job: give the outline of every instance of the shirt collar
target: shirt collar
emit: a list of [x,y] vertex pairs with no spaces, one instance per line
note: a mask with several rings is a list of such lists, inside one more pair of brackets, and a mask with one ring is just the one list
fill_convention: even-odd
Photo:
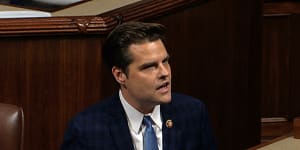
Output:
[[131,127],[135,133],[137,133],[141,131],[141,127],[144,115],[149,115],[152,119],[156,126],[160,129],[162,129],[162,123],[160,111],[160,105],[156,105],[153,110],[153,112],[148,114],[144,114],[140,112],[128,103],[123,96],[121,90],[119,90],[119,96],[124,109],[126,113],[128,122]]

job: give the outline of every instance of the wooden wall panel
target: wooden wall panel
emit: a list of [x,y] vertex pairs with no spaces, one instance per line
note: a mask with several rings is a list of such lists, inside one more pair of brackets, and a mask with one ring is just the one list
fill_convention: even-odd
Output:
[[265,16],[263,24],[263,38],[262,63],[262,112],[262,117],[289,117],[289,95],[290,73],[290,36],[290,15],[283,15],[279,16]]
[[299,69],[300,63],[299,59],[300,57],[299,51],[300,47],[299,42],[300,36],[299,23],[300,15],[299,11],[300,5],[296,2],[280,2],[276,3],[265,3],[264,6],[263,31],[262,68],[262,100],[261,105],[262,117],[286,117],[290,120],[300,115],[299,87],[300,75]]
[[67,121],[76,113],[99,99],[101,92],[101,82],[100,78],[101,62],[100,56],[101,42],[99,36],[53,36],[47,37],[39,37],[1,38],[0,42],[1,50],[1,54],[0,58],[1,62],[0,72],[2,72],[0,76],[1,81],[0,91],[2,91],[0,98],[2,102],[17,104],[23,107],[25,116],[25,150],[34,150],[45,149],[53,150],[58,148],[62,140]]
[[[196,0],[185,1],[181,0],[158,0],[157,3],[150,1],[141,1],[142,6],[134,5],[94,17],[80,18],[72,17],[68,18],[56,18],[9,20],[0,20],[0,62],[0,71],[6,73],[0,74],[0,101],[17,104],[25,108],[25,150],[38,150],[43,149],[47,150],[58,149],[67,121],[77,112],[100,99],[117,91],[117,87],[111,77],[110,72],[101,62],[100,53],[102,44],[108,31],[120,22],[135,20],[142,20],[152,22],[159,22],[167,26],[168,46],[171,56],[171,62],[173,70],[173,79],[174,91],[181,92],[200,98],[207,104],[212,124],[217,140],[219,149],[229,150],[244,149],[259,143],[260,119],[259,105],[260,101],[260,65],[261,55],[260,50],[261,0],[216,0],[212,1]],[[149,2],[158,7],[152,8]]]
[[300,96],[300,68],[300,45],[299,41],[300,37],[300,28],[299,30],[300,24],[300,13],[296,13],[298,14],[294,14],[291,16],[291,20],[292,20],[290,24],[291,28],[291,32],[290,57],[290,94],[289,101],[290,99],[289,108],[289,112],[290,118],[299,117],[300,115],[300,100],[299,102]]
[[243,149],[259,143],[260,127],[260,113],[259,109],[260,101],[260,84],[261,46],[260,42],[261,21],[258,1],[245,1],[241,2],[231,1],[212,1],[202,5],[193,6],[188,9],[167,15],[154,19],[147,20],[161,23],[167,26],[168,33],[169,50],[171,56],[173,91],[183,92],[202,99],[207,105],[209,110],[214,129],[218,142],[219,148],[224,150],[233,149]]

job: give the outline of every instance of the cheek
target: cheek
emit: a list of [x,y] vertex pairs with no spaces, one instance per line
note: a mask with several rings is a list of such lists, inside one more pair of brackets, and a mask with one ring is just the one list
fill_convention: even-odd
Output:
[[137,76],[131,76],[133,77],[129,80],[131,81],[129,82],[131,87],[134,88],[139,91],[143,89],[145,89],[149,88],[154,87],[155,83],[155,79],[153,78],[152,77],[149,73],[149,75],[143,75],[145,74]]

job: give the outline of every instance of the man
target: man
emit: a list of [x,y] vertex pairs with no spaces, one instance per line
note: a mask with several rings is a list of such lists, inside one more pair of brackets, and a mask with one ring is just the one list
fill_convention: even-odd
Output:
[[110,67],[113,75],[116,81],[120,86],[119,93],[109,98],[94,105],[77,115],[70,123],[65,135],[61,150],[211,150],[216,149],[215,143],[208,119],[207,111],[203,103],[199,100],[185,95],[179,94],[171,93],[171,69],[169,63],[169,55],[165,46],[165,39],[163,35],[164,27],[160,24],[136,22],[129,22],[120,25],[110,33],[104,46],[103,51],[103,57]]

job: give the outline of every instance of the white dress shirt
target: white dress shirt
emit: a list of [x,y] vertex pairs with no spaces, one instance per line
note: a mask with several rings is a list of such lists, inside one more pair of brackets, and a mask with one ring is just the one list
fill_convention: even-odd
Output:
[[160,105],[155,106],[155,107],[152,113],[146,114],[144,114],[140,112],[130,105],[125,99],[122,94],[121,89],[119,92],[119,96],[123,107],[126,113],[128,124],[132,139],[135,150],[143,150],[143,135],[145,128],[145,127],[142,123],[144,115],[149,115],[152,119],[154,123],[153,122],[153,127],[155,131],[157,137],[157,141],[159,150],[162,150],[162,123],[160,111]]

